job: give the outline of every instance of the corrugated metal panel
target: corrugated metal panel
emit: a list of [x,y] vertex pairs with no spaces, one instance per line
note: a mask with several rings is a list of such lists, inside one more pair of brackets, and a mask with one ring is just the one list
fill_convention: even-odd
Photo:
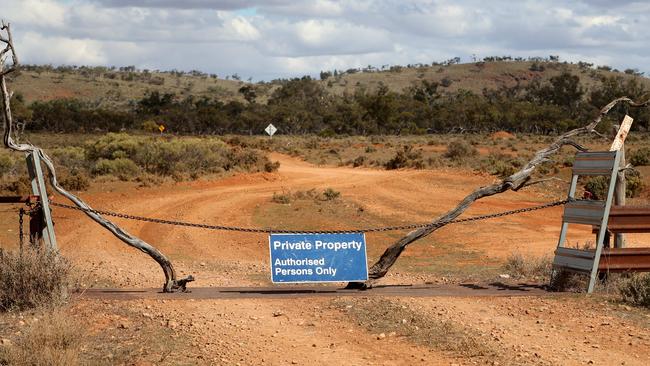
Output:
[[553,265],[558,267],[567,268],[579,271],[590,272],[593,266],[593,259],[582,258],[578,257],[556,255]]
[[571,223],[600,226],[603,218],[605,207],[605,201],[589,200],[583,200],[579,201],[573,201],[566,204],[562,221]]
[[575,257],[593,259],[595,254],[593,250],[583,250],[572,248],[570,248],[560,247],[556,249],[555,254],[559,256]]
[[573,167],[573,175],[611,175],[615,163],[616,151],[612,151],[610,152],[580,152],[576,154],[575,161]]

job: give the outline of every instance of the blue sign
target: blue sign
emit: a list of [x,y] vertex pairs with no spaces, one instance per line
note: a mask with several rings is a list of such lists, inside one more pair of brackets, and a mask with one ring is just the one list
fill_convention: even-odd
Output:
[[272,283],[319,282],[333,282],[366,281],[368,277],[367,272],[367,263],[365,237],[364,233],[351,233],[349,234],[270,234],[269,239],[272,279]]

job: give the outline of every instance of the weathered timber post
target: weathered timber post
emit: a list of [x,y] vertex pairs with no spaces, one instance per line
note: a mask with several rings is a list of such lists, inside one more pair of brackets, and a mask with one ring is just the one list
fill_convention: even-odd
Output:
[[[614,204],[618,206],[624,206],[626,203],[626,183],[625,170],[623,169],[618,172],[617,177],[616,185],[615,187]],[[616,233],[614,239],[614,248],[625,248],[625,238],[623,233]],[[620,157],[620,166],[624,168],[626,164],[625,155],[625,145],[623,144],[621,148]]]
[[[626,115],[622,121],[610,150],[611,151],[620,150],[620,161],[619,166],[624,168],[618,171],[614,195],[614,204],[620,206],[624,206],[626,201],[626,185],[625,168],[626,164],[625,155],[625,147],[624,142],[631,127],[633,120],[630,116]],[[614,248],[621,248],[625,247],[625,239],[623,233],[616,233],[614,239]]]

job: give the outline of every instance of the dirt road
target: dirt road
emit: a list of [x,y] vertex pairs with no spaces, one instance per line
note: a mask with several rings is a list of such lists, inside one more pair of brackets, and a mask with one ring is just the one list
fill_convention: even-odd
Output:
[[[99,300],[80,298],[73,309],[86,315],[95,332],[131,332],[148,326],[161,328],[161,335],[187,347],[164,357],[154,352],[131,352],[134,361],[176,364],[285,364],[336,365],[479,364],[644,365],[650,361],[650,317],[647,312],[624,308],[601,297],[494,297],[414,298],[387,294],[379,297],[329,298],[324,297],[177,300],[167,299]],[[353,227],[362,224],[423,223],[452,207],[475,187],[489,183],[492,178],[452,169],[433,171],[388,171],[314,166],[286,156],[271,156],[282,163],[278,173],[236,175],[222,180],[143,189],[116,186],[104,191],[96,190],[83,194],[94,207],[138,215],[225,225],[255,226],[262,222],[276,222],[286,228],[299,224]],[[445,264],[451,272],[460,265],[472,276],[516,251],[527,256],[551,255],[559,230],[561,208],[554,208],[539,212],[470,224],[450,226],[409,247],[391,275],[382,280],[382,284],[419,283],[442,283],[450,281],[433,267]],[[158,247],[172,259],[180,275],[191,274],[197,277],[195,287],[268,286],[268,239],[260,234],[228,233],[144,223],[119,221],[129,231]],[[86,276],[83,284],[124,288],[161,287],[163,274],[150,258],[124,245],[78,212],[56,209],[55,216],[61,249]],[[341,192],[341,210],[353,208],[361,213],[341,221],[318,222],[324,213],[299,211],[297,204],[284,209],[296,210],[296,224],[273,214],[277,204],[269,202],[274,192],[320,189],[328,187]],[[472,215],[529,206],[558,198],[533,191],[510,193],[478,202],[467,214]],[[369,256],[376,256],[402,233],[368,235]],[[569,240],[584,241],[592,238],[586,229]],[[126,306],[129,314],[117,316]]]

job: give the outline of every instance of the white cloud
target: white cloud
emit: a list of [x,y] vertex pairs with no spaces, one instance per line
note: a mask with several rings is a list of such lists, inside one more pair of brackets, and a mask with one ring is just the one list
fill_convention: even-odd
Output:
[[650,3],[639,1],[607,2],[603,0],[585,0],[574,2],[555,0],[524,1],[440,0],[319,0],[309,1],[277,0],[191,0],[183,1],[161,0],[3,0],[3,17],[12,23],[18,51],[25,63],[56,63],[126,65],[165,69],[199,69],[221,75],[238,74],[259,79],[317,74],[320,70],[383,65],[387,64],[428,63],[458,56],[468,62],[471,55],[545,56],[558,54],[567,59],[610,64],[615,67],[645,68],[650,51],[646,40],[650,25]]
[[100,43],[96,41],[90,40],[72,39],[60,37],[47,37],[37,33],[29,32],[14,39],[15,46],[20,57],[24,62],[39,63],[74,64],[83,65],[99,65],[106,64],[109,60]]

